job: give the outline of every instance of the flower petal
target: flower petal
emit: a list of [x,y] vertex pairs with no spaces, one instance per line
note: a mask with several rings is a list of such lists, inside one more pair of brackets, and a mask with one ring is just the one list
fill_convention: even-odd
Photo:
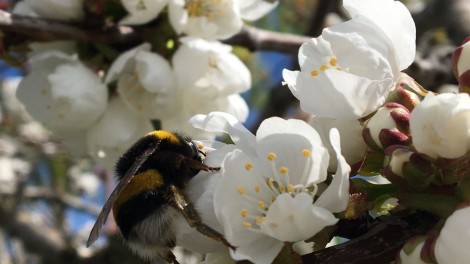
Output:
[[249,153],[253,153],[254,155],[254,150],[250,150],[256,143],[256,139],[254,135],[245,127],[233,116],[229,114],[222,112],[212,112],[207,115],[197,115],[191,118],[189,122],[195,127],[201,129],[205,130],[209,132],[221,132],[229,134],[234,143],[239,147],[241,147]]
[[240,8],[241,17],[246,20],[251,21],[257,20],[258,19],[264,16],[270,12],[275,8],[276,8],[279,3],[278,1],[271,2],[259,0],[238,0]]
[[300,193],[293,197],[289,194],[282,194],[276,197],[276,201],[270,206],[264,221],[260,225],[261,229],[267,234],[281,241],[295,242],[309,239],[325,227],[334,224],[338,221],[331,212],[323,208],[312,205],[313,199],[308,193]]
[[339,133],[337,129],[333,128],[330,132],[330,141],[332,146],[335,151],[338,163],[337,170],[334,176],[332,181],[328,187],[320,196],[315,202],[314,205],[324,208],[334,213],[343,211],[346,209],[349,199],[349,174],[351,169],[344,158],[341,153],[340,141],[340,137]]
[[164,7],[168,4],[168,0],[120,0],[126,10],[129,12],[129,15],[122,19],[118,24],[127,25],[137,25],[144,24],[156,18]]

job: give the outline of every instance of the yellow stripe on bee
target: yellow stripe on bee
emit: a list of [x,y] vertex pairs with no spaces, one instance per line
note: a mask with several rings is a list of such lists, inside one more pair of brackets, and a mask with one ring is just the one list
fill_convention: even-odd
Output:
[[134,176],[128,184],[122,191],[116,200],[113,206],[113,213],[116,219],[118,211],[122,204],[144,191],[148,191],[153,190],[163,185],[164,181],[161,174],[155,170],[147,170]]
[[181,143],[174,133],[169,132],[164,130],[158,130],[148,133],[147,135],[153,136],[159,139],[166,139],[170,140],[170,142],[178,144]]

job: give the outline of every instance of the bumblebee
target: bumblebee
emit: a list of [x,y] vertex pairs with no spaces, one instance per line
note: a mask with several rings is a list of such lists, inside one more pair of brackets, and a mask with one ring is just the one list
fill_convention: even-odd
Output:
[[98,238],[100,230],[112,208],[114,217],[123,237],[131,249],[144,259],[153,260],[162,259],[170,263],[177,263],[176,259],[170,250],[176,246],[176,228],[173,220],[182,215],[191,227],[195,228],[201,233],[234,249],[232,245],[219,233],[203,223],[199,215],[185,193],[185,188],[188,182],[200,171],[218,171],[220,168],[207,166],[203,162],[204,155],[191,139],[175,133],[160,130],[149,133],[139,140],[124,153],[117,162],[115,170],[119,181],[100,213],[87,241],[88,247]]

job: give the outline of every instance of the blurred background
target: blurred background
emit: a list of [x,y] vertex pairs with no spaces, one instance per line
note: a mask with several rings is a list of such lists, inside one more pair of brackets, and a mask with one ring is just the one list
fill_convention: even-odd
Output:
[[[10,44],[22,40],[22,31],[4,30],[7,26],[3,15],[0,25],[0,51],[3,59],[0,63],[0,223],[0,264],[106,263],[141,263],[138,259],[124,247],[121,239],[116,235],[117,229],[111,217],[104,229],[104,235],[90,248],[84,247],[89,232],[107,197],[114,187],[114,174],[85,156],[78,158],[71,154],[74,149],[53,135],[29,116],[15,96],[17,86],[28,67],[22,59],[25,51],[20,45],[15,53]],[[415,61],[406,72],[428,90],[444,92],[457,92],[456,80],[451,70],[451,57],[453,50],[470,34],[470,0],[409,0],[404,2],[412,13],[417,29],[417,55]],[[241,58],[251,71],[253,82],[252,89],[242,95],[249,105],[250,113],[245,125],[254,132],[262,120],[271,116],[305,119],[309,117],[300,111],[297,101],[286,87],[282,87],[282,68],[297,69],[297,50],[292,52],[250,49],[242,45],[236,45],[233,52]],[[275,10],[251,25],[256,28],[311,37],[320,36],[322,28],[348,19],[338,0],[292,0],[281,2]],[[0,8],[8,13],[18,1],[0,0]],[[189,257],[193,255],[181,251]],[[11,48],[6,52],[7,44]]]

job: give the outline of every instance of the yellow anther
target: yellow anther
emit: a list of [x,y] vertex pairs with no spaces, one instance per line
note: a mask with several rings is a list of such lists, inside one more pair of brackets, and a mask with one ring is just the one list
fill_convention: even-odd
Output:
[[243,226],[246,228],[251,228],[252,226],[252,224],[246,221],[243,221]]
[[328,66],[324,64],[320,66],[320,70],[322,71],[326,71],[324,70],[328,69]]
[[201,150],[205,147],[204,146],[202,143],[200,144],[196,147],[200,150]]
[[339,71],[342,71],[342,69],[338,67],[334,68]]
[[280,167],[279,172],[282,174],[287,174],[288,172],[288,168],[286,167]]
[[247,209],[245,208],[243,208],[241,212],[241,216],[244,217],[246,217],[248,213]]
[[252,166],[254,166],[252,162],[247,162],[245,165],[245,169],[248,171],[254,167]]
[[275,195],[274,197],[273,195],[271,198],[271,203],[273,203],[276,199]]
[[312,70],[310,73],[310,75],[314,77],[319,75],[319,72],[316,70]]
[[286,190],[286,186],[282,184],[279,185],[279,189],[282,193],[283,192]]
[[337,61],[336,58],[331,58],[329,63],[330,63],[331,66],[335,67],[337,65]]
[[287,187],[288,192],[291,193],[295,191],[293,190],[295,190],[293,185],[292,184],[288,184]]
[[270,161],[274,161],[272,160],[276,159],[277,155],[275,153],[271,152],[269,154],[268,152],[267,159]]
[[256,223],[260,223],[265,221],[265,217],[256,217],[255,219]]
[[309,150],[305,149],[303,150],[302,151],[302,156],[307,158],[311,156],[311,152]]
[[44,89],[40,89],[42,90],[40,91],[42,95],[46,95],[48,91],[47,88],[42,88]]
[[258,200],[258,204],[259,208],[263,209],[266,208],[266,205],[264,201],[260,200],[259,202]]
[[269,186],[273,186],[274,180],[273,178],[269,178],[268,180],[268,184]]
[[238,187],[237,190],[237,192],[241,195],[245,194],[246,190],[242,187]]
[[260,187],[257,183],[255,186],[255,192],[258,193],[260,192]]

